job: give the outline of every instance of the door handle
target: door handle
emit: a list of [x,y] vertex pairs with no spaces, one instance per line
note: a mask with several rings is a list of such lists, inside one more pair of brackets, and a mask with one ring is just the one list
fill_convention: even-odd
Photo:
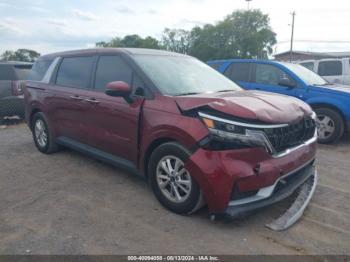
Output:
[[72,95],[71,97],[70,95],[70,99],[78,101],[80,101],[84,99],[82,98],[81,97]]
[[83,100],[92,104],[98,104],[101,102],[93,98],[88,98],[90,99],[85,99]]

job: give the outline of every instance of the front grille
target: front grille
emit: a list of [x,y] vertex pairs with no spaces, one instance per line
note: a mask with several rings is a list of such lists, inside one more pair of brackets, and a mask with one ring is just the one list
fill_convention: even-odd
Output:
[[294,124],[289,125],[285,127],[275,128],[263,129],[269,140],[275,149],[277,153],[287,149],[288,148],[299,145],[313,137],[316,129],[316,124],[314,120],[310,118],[304,118],[304,119]]

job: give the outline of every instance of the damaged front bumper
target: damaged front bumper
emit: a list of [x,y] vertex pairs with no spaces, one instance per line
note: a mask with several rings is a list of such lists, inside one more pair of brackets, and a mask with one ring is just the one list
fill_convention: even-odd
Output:
[[314,166],[313,161],[307,163],[303,166],[281,177],[272,185],[268,187],[262,188],[253,196],[230,202],[224,213],[231,218],[235,218],[245,216],[254,211],[265,207],[280,201],[290,196],[295,192],[297,195],[295,200],[291,207],[279,218],[272,223],[265,225],[268,227],[277,231],[286,229],[295,223],[302,215],[306,207],[310,201],[314,193],[317,182],[317,171]]

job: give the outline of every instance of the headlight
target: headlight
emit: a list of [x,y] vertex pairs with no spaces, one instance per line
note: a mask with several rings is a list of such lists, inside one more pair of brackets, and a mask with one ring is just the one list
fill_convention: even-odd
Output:
[[263,147],[270,153],[274,153],[274,149],[263,131],[254,130],[253,128],[249,128],[250,124],[236,122],[219,118],[200,112],[199,111],[199,115],[203,122],[208,128],[210,132],[212,140],[224,143],[225,144],[229,144],[246,147]]

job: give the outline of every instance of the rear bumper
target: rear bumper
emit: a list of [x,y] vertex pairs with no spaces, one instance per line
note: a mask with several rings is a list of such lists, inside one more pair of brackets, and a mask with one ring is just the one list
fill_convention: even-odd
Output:
[[[306,183],[310,184],[312,190],[309,190],[308,194],[305,198],[302,205],[300,206],[299,210],[296,211],[295,216],[300,217],[308,203],[310,201],[317,183],[317,172],[314,166],[310,163],[304,167],[279,178],[274,185],[259,190],[259,192],[254,196],[230,202],[224,213],[231,218],[243,217],[250,213],[254,211],[265,207],[271,205],[284,199],[290,196],[299,189]],[[264,196],[263,192],[269,192]]]

